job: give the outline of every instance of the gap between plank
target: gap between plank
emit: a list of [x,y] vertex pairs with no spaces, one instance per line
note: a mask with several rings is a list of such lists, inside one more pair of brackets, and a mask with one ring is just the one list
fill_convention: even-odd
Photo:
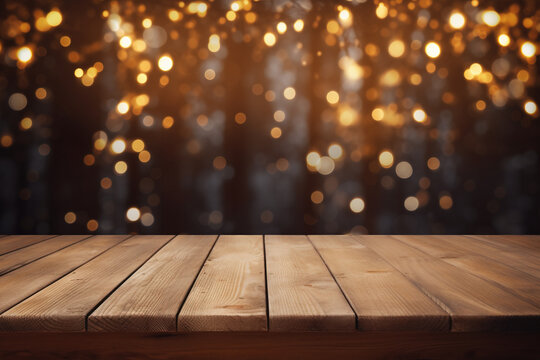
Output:
[[[34,243],[29,244],[20,248],[15,249],[1,254],[2,256],[13,252],[18,250],[26,248],[33,245],[38,244],[47,240],[49,240],[53,238],[60,236],[58,235],[53,235],[51,236],[41,240]],[[6,235],[4,236],[8,236],[10,235]],[[17,236],[16,234],[15,236]]]
[[[0,315],[8,311],[39,292],[49,286],[55,283],[87,263],[114,247],[122,243],[133,236],[134,235],[131,235],[117,244],[113,245],[102,252],[98,254],[77,266],[73,269],[65,274],[56,279],[50,283],[39,289],[34,292],[23,299],[14,304],[0,313]],[[95,235],[85,239],[87,240],[93,237],[99,236],[100,235]]]
[[321,260],[325,266],[332,277],[334,281],[340,290],[343,296],[347,302],[352,311],[355,316],[355,329],[358,330],[358,316],[352,305],[349,300],[342,288],[327,264],[317,248],[313,243],[309,235],[305,235],[309,242],[317,253],[321,259]]
[[189,295],[195,283],[203,268],[209,257],[221,235],[217,235],[211,247],[201,265],[191,284],[188,289],[184,298],[180,305],[175,317],[175,323],[176,331],[178,334],[178,318],[179,314]]
[[265,297],[266,313],[267,331],[270,331],[270,327],[269,308],[269,303],[268,282],[267,268],[266,247],[266,235],[264,234],[262,235],[263,245],[263,255],[265,282]]
[[[14,268],[6,271],[2,273],[0,273],[0,276],[3,276],[13,271],[30,264],[47,256],[48,256],[52,255],[61,250],[65,249],[82,241],[85,240],[89,239],[93,235],[89,235],[85,237],[84,237],[79,240],[65,246],[61,248],[57,249],[52,252],[48,254],[45,254],[20,266]],[[51,238],[46,239],[43,241],[47,241],[60,236],[54,236]],[[17,251],[23,249],[25,248],[20,248],[13,251]],[[40,241],[39,243],[33,244],[31,245],[35,245],[41,243]],[[7,253],[6,254],[2,254],[0,257],[6,255]],[[67,235],[65,236],[69,236],[71,235]]]
[[147,262],[159,251],[165,246],[173,239],[177,236],[173,234],[170,239],[166,241],[163,245],[159,247],[145,260],[128,275],[122,280],[104,297],[85,315],[85,331],[88,332],[88,319],[91,314],[109,297],[126,281]]

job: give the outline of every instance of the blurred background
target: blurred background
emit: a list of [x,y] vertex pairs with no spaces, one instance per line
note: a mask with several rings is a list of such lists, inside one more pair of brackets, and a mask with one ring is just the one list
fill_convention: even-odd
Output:
[[408,233],[540,233],[540,131],[537,53],[540,11],[537,1],[274,0],[270,1],[230,0],[198,1],[5,0],[0,3],[0,233],[369,233],[373,234]]

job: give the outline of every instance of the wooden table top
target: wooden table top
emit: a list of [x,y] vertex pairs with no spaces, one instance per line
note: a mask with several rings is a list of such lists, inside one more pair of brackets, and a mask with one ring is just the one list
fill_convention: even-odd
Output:
[[67,235],[59,236],[9,235],[0,237],[0,331],[99,332],[306,331],[420,331],[424,332],[521,331],[539,332],[540,328],[540,236],[387,236],[319,235],[315,236],[259,235],[178,235],[134,235]]

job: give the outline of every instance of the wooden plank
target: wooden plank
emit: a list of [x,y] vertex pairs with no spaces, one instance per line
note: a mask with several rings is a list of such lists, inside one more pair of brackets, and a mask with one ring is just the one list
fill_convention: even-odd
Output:
[[357,326],[360,331],[448,331],[450,327],[449,314],[444,311],[398,271],[370,249],[360,244],[356,240],[349,236],[310,235],[309,237],[325,262],[353,308],[357,316]]
[[490,258],[465,251],[460,248],[456,247],[452,241],[448,240],[446,236],[423,236],[413,235],[411,236],[397,235],[393,237],[428,254],[477,276],[499,285],[518,296],[524,300],[540,308],[540,280],[537,278],[500,262],[495,261]]
[[269,235],[265,237],[268,300],[269,312],[269,330],[274,331],[333,331],[355,330],[355,315],[320,257],[306,236]]
[[176,331],[176,320],[179,309],[216,239],[216,235],[196,236],[182,235],[176,237],[167,244],[130,277],[88,317],[88,331],[143,331],[147,332]]
[[540,254],[540,235],[491,235],[487,236],[479,235],[467,235],[470,237],[481,240],[494,243],[496,244],[513,245],[527,249],[535,252]]
[[212,250],[178,316],[178,331],[267,331],[264,256],[263,237],[258,235],[248,236],[235,235],[237,236],[221,236]]
[[0,239],[0,255],[22,248],[29,246],[50,238],[54,237],[56,235],[9,235]]
[[420,289],[451,314],[452,322],[452,331],[522,330],[540,330],[540,309],[526,302],[495,285],[456,267],[444,262],[388,236],[364,236],[358,235],[354,237],[362,244],[371,248],[408,278],[414,282]]
[[89,235],[66,235],[62,236],[58,236],[18,250],[0,256],[0,275],[4,274],[29,263],[35,260],[50,254],[61,249],[74,244],[84,239],[89,237]]
[[100,359],[105,360],[128,359],[149,359],[252,360],[343,359],[398,359],[403,360],[434,359],[481,359],[492,360],[501,359],[538,360],[540,345],[538,333],[504,332],[480,333],[418,332],[304,332],[300,333],[278,332],[204,332],[159,334],[137,333],[19,333],[3,333],[0,337],[0,358],[13,360],[18,359]]
[[445,235],[445,239],[452,242],[454,246],[471,254],[481,255],[492,259],[534,276],[540,279],[540,262],[537,254],[531,254],[531,252],[517,247],[510,244],[487,242],[476,238],[465,236]]
[[27,331],[86,331],[86,317],[99,303],[103,299],[136,269],[145,262],[160,248],[172,238],[172,236],[133,236],[88,262],[59,280],[0,315],[0,329],[4,330]]
[[0,277],[0,313],[1,313],[78,267],[98,255],[127,238],[129,236],[121,235],[117,235],[113,236],[107,235],[105,236],[96,236],[82,241],[31,263],[6,274]]

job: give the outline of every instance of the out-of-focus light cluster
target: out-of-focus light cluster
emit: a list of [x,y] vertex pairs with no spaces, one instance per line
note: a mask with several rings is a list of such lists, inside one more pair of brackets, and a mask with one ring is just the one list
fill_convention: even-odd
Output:
[[[156,88],[167,88],[174,80],[176,88],[169,91],[184,95],[190,91],[202,93],[204,88],[189,89],[188,84],[176,84],[195,64],[201,63],[201,81],[220,82],[224,72],[219,60],[228,55],[228,41],[253,43],[253,60],[264,55],[286,57],[287,53],[279,49],[280,42],[293,41],[303,67],[337,48],[339,53],[335,66],[341,73],[341,80],[330,84],[319,82],[315,88],[326,108],[320,117],[323,123],[334,124],[334,138],[315,147],[304,156],[307,170],[325,177],[338,176],[343,169],[362,160],[371,161],[373,171],[384,171],[383,188],[390,188],[388,177],[419,183],[416,177],[417,170],[398,149],[390,149],[388,144],[359,145],[350,134],[373,127],[382,131],[415,126],[436,140],[440,135],[437,128],[439,114],[430,112],[431,105],[425,97],[414,97],[411,88],[438,83],[459,77],[464,87],[473,86],[475,95],[474,109],[479,112],[491,107],[501,107],[515,100],[526,116],[539,117],[536,100],[527,95],[527,88],[535,85],[539,13],[525,14],[519,4],[510,4],[506,10],[482,9],[478,1],[468,1],[455,8],[445,8],[443,22],[432,16],[435,1],[405,2],[375,1],[373,9],[386,42],[377,43],[356,37],[365,10],[361,1],[351,1],[344,5],[330,5],[331,12],[312,17],[290,18],[279,6],[274,17],[264,17],[264,11],[257,12],[257,2],[243,0],[230,2],[230,6],[223,10],[213,1],[172,2],[169,7],[134,4],[130,2],[111,2],[101,13],[106,30],[102,42],[114,48],[118,71],[130,74],[133,84],[110,104],[105,128],[94,134],[92,151],[82,161],[87,166],[93,166],[102,159],[111,157],[112,176],[100,179],[100,188],[109,190],[117,177],[127,175],[132,165],[124,157],[132,155],[142,164],[151,164],[152,153],[144,139],[131,139],[121,133],[122,123],[140,121],[144,129],[174,129],[175,121],[185,121],[176,115],[158,115],[145,110],[157,102]],[[34,22],[5,20],[11,42],[2,42],[0,48],[8,63],[24,70],[44,56],[44,47],[30,36],[33,30],[43,33],[58,29],[57,41],[65,51],[74,77],[85,87],[95,86],[104,70],[105,58],[88,63],[81,44],[74,45],[72,36],[61,27],[65,20],[61,9],[34,10]],[[288,78],[281,87],[265,89],[259,82],[252,85],[253,95],[262,97],[269,104],[281,104],[271,112],[274,124],[263,131],[271,141],[284,141],[289,130],[289,105],[304,102],[304,91]],[[150,226],[155,222],[150,205],[126,208],[125,220]],[[347,195],[350,212],[360,215],[368,205],[364,195],[351,192]],[[416,194],[402,198],[403,208],[410,212],[417,211],[428,203],[425,196]],[[309,38],[298,34],[309,29],[320,29],[325,48],[309,49]],[[16,92],[8,97],[10,110],[23,112],[29,101],[26,95]],[[323,189],[310,191],[310,200],[314,205],[323,207],[331,195]],[[200,113],[194,121],[202,131],[211,131],[214,121],[211,114]],[[431,156],[421,164],[431,171],[438,171],[446,157]],[[440,209],[449,210],[453,207],[452,194],[444,193],[437,199]],[[212,162],[213,171],[224,171],[229,165],[225,157],[217,155]],[[244,109],[239,109],[231,120],[240,125],[251,122]],[[447,106],[454,105],[459,94],[445,91],[440,100]],[[194,31],[199,22],[214,15],[206,34]],[[34,123],[30,116],[24,116],[18,125],[21,131],[32,130]],[[186,50],[182,54],[170,43],[186,35]],[[1,147],[13,146],[14,134],[1,133]],[[394,29],[414,23],[415,28],[410,36],[401,35]],[[274,165],[281,171],[289,171],[289,159],[282,158]],[[64,218],[66,224],[75,224],[78,218],[75,212],[67,211]],[[49,96],[45,87],[35,91],[36,99],[43,101]],[[202,145],[194,139],[188,146],[188,152],[196,154]],[[88,231],[98,231],[98,220],[89,219],[86,224]],[[496,55],[483,57],[474,52],[488,47]],[[267,214],[260,219],[271,222],[273,217]],[[46,156],[49,150],[44,147],[39,151]],[[474,56],[463,56],[471,50]],[[220,220],[215,213],[212,219]]]

